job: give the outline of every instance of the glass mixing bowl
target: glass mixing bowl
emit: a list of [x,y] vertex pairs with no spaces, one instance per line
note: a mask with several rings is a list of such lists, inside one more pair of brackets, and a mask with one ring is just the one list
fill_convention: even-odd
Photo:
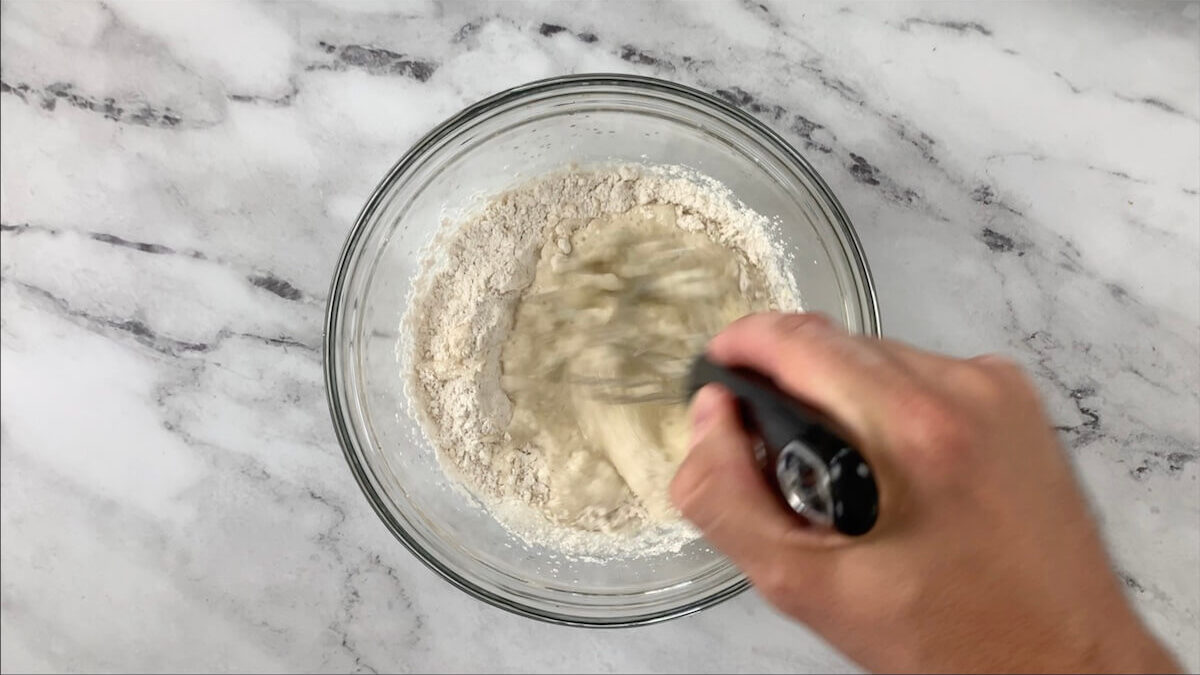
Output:
[[450,482],[407,406],[397,348],[401,323],[422,252],[443,220],[522,180],[568,165],[619,161],[688,166],[721,182],[749,207],[779,224],[785,256],[790,254],[804,309],[824,311],[854,332],[878,335],[879,325],[874,291],[862,250],[845,212],[813,168],[783,139],[755,119],[709,95],[671,82],[624,75],[580,75],[538,81],[497,94],[458,113],[425,136],[392,168],[368,200],[347,239],[333,279],[325,326],[324,363],[328,399],[336,432],[354,476],[386,527],[418,558],[457,587],[489,603],[529,617],[571,625],[620,626],[651,623],[691,613],[736,595],[749,585],[742,574],[701,539],[670,555],[608,561],[580,560],[521,542]]

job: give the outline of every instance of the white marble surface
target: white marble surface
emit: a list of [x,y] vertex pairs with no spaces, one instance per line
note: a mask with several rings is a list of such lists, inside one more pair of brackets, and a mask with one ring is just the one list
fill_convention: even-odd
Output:
[[338,250],[357,210],[383,173],[421,133],[460,107],[509,85],[564,72],[622,71],[667,77],[735,100],[796,143],[831,184],[856,223],[875,273],[888,334],[961,355],[1002,349],[1032,368],[1092,495],[1131,599],[1190,669],[1200,668],[1200,449],[1200,50],[1199,5],[820,4],[762,3],[457,4],[4,3],[0,24],[2,383],[2,575],[0,594],[3,670],[502,671],[804,671],[854,668],[806,631],[773,614],[753,593],[694,617],[640,630],[592,631],[549,626],[506,614],[464,596],[417,563],[377,522],[347,470],[327,419],[318,349],[326,290]]

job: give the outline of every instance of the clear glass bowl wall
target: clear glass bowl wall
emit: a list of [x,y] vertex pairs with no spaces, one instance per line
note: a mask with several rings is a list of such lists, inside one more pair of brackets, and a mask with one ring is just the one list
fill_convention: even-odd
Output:
[[824,183],[792,148],[761,124],[710,96],[671,83],[625,76],[578,76],[532,83],[484,100],[443,123],[402,158],[375,191],[349,236],[334,279],[327,317],[325,366],[329,399],[335,427],[354,475],[385,525],[419,558],[456,586],[486,601],[527,616],[575,625],[608,626],[648,623],[686,614],[728,598],[747,586],[742,574],[700,540],[673,555],[602,562],[571,559],[518,540],[460,492],[443,473],[417,422],[409,416],[397,350],[400,326],[421,254],[445,219],[456,220],[489,196],[524,180],[565,166],[620,161],[688,166],[723,183],[746,205],[776,222],[806,309],[823,311],[857,332],[878,334],[877,310],[867,267],[849,221]]

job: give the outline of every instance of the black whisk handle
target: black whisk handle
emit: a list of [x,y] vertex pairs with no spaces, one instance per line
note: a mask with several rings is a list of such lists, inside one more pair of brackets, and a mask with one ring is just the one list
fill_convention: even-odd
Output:
[[702,356],[693,361],[687,385],[689,398],[707,383],[719,383],[730,391],[738,402],[743,425],[762,439],[775,483],[784,499],[793,510],[815,525],[831,527],[844,534],[855,536],[867,533],[875,524],[878,513],[878,490],[871,467],[854,447],[822,424],[816,411],[783,392],[768,377],[747,368],[729,368],[716,364]]

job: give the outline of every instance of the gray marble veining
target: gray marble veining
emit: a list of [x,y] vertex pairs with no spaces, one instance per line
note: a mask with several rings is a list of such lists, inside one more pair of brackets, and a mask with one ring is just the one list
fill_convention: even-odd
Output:
[[0,663],[4,670],[233,670],[842,671],[855,667],[750,594],[690,618],[632,631],[588,631],[542,625],[476,603],[427,571],[381,528],[346,469],[325,411],[319,349],[323,302],[337,253],[360,205],[389,166],[423,131],[472,101],[523,81],[567,72],[614,71],[660,76],[707,90],[757,116],[796,144],[829,182],[855,221],[877,279],[886,333],[956,355],[1004,350],[1031,368],[1094,501],[1117,566],[1139,611],[1193,671],[1200,668],[1200,211],[1200,4],[816,4],[767,1],[713,3],[69,3],[6,2],[0,6],[0,285],[2,345]]

